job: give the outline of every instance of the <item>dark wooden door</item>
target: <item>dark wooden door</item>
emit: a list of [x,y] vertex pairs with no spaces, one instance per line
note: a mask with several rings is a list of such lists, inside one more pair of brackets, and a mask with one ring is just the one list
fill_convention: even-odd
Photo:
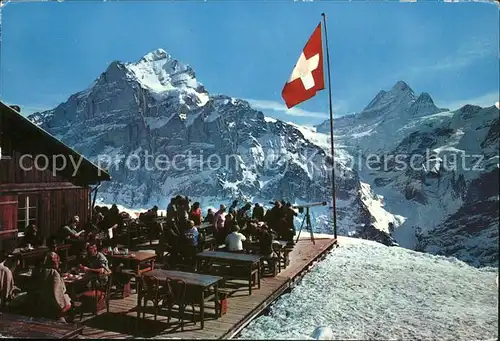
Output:
[[17,221],[18,201],[16,195],[0,195],[0,239],[10,238],[17,237]]

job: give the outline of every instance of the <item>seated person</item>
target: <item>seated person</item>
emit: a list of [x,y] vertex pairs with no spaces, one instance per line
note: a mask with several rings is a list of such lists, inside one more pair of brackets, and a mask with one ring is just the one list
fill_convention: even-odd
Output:
[[80,221],[78,216],[73,216],[70,220],[68,224],[62,227],[61,228],[58,234],[59,239],[63,240],[71,238],[78,239],[80,236],[84,231],[85,230],[77,231],[77,227]]
[[263,256],[267,258],[276,258],[277,256],[273,249],[273,237],[269,230],[267,228],[265,225],[260,228],[259,229],[257,233],[259,239],[259,243],[260,253]]
[[103,220],[104,216],[101,212],[101,208],[99,206],[95,206],[92,212],[92,221],[91,221],[93,225],[98,226],[101,221]]
[[38,227],[34,224],[32,222],[27,228],[25,236],[23,242],[24,246],[26,246],[30,245],[34,247],[37,247],[43,244],[43,238],[39,235],[38,231]]
[[194,221],[190,220],[189,219],[188,223],[183,232],[184,241],[184,245],[182,249],[183,256],[195,262],[195,254],[196,256],[200,236],[199,232],[195,225]]
[[243,252],[243,242],[246,241],[246,237],[241,233],[239,231],[239,227],[236,225],[232,225],[231,229],[231,233],[227,236],[225,240],[226,248],[229,252]]
[[72,307],[70,298],[66,291],[65,283],[59,271],[60,259],[57,253],[51,251],[47,253],[42,263],[37,266],[34,271],[31,280],[34,284],[28,292],[28,302],[34,305],[38,314],[43,317],[58,319],[62,319],[63,317]]
[[0,311],[2,306],[14,298],[15,294],[16,288],[14,284],[14,278],[11,269],[5,264],[8,258],[8,253],[0,250]]
[[91,223],[89,225],[89,230],[95,233],[99,228],[100,225],[104,218],[104,216],[101,212],[101,208],[99,206],[95,206],[93,210],[92,211]]
[[180,241],[182,235],[179,231],[176,225],[173,221],[168,221],[170,222],[165,223],[163,228],[163,232],[161,236],[160,242],[165,246],[166,250],[170,253],[170,257],[176,260],[182,248]]
[[141,222],[145,223],[149,223],[153,221],[154,219],[158,217],[158,206],[155,205],[154,207],[148,210],[144,213],[144,212],[140,214],[139,219]]
[[99,211],[104,219],[104,217],[106,217],[109,213],[110,209],[107,207],[105,206],[101,206]]
[[98,280],[99,284],[105,284],[108,279],[107,275],[111,273],[111,271],[109,267],[109,263],[106,257],[102,253],[97,251],[97,245],[94,243],[89,243],[87,246],[87,256],[85,260],[84,264],[80,264],[80,269],[87,273],[94,273],[99,275]]
[[195,247],[195,249],[198,245],[199,239],[199,232],[195,225],[195,222],[192,220],[188,220],[188,224],[183,232],[184,238],[188,247]]

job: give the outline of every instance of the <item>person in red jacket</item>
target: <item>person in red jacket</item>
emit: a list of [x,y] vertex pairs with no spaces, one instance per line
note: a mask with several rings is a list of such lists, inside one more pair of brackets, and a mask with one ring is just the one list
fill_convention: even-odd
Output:
[[195,226],[197,226],[201,225],[202,221],[202,213],[199,202],[195,202],[192,206],[189,215],[189,219],[195,222]]

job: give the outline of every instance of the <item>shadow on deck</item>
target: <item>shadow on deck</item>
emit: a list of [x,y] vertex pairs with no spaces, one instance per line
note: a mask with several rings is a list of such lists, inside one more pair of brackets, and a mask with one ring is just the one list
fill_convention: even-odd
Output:
[[[251,320],[257,316],[292,285],[300,279],[315,262],[325,257],[329,250],[333,248],[336,243],[334,239],[316,239],[315,245],[309,240],[300,240],[290,254],[290,265],[275,277],[264,277],[261,282],[261,288],[253,290],[252,295],[248,296],[248,290],[243,281],[239,287],[237,282],[232,284],[232,294],[228,296],[227,313],[218,319],[215,318],[214,303],[209,303],[205,310],[205,326],[202,331],[200,327],[198,309],[195,312],[195,322],[190,321],[192,315],[191,306],[186,307],[184,331],[181,330],[178,318],[174,315],[167,324],[167,317],[160,312],[156,321],[153,319],[152,310],[146,313],[146,319],[137,319],[137,314],[135,310],[137,299],[136,293],[125,299],[112,299],[110,303],[110,313],[105,311],[97,316],[84,319],[85,327],[81,338],[106,338],[110,339],[137,338],[214,339],[226,339],[231,338],[238,334]],[[151,246],[147,243],[143,249],[154,249],[155,245]]]

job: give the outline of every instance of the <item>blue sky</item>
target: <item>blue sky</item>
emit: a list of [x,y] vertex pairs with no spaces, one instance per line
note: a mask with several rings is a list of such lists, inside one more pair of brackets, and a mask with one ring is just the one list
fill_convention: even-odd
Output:
[[336,116],[359,111],[382,89],[388,89],[399,80],[405,80],[418,93],[428,91],[439,106],[455,109],[466,103],[492,105],[498,100],[499,80],[499,10],[495,5],[484,3],[449,3],[433,2],[413,3],[352,1],[348,2],[293,2],[289,1],[255,2],[245,1],[191,2],[129,2],[65,1],[61,3],[9,3],[2,8],[2,35],[0,96],[4,101],[21,105],[25,112],[48,109],[64,101],[72,94],[88,87],[113,60],[135,61],[151,50],[162,48],[181,61],[192,66],[198,78],[210,93],[221,93],[249,100],[267,115],[302,124],[315,124],[321,122],[328,111],[328,99],[326,90],[291,112],[284,111],[281,90],[310,34],[321,19],[321,12],[327,12],[332,74],[332,89]]

